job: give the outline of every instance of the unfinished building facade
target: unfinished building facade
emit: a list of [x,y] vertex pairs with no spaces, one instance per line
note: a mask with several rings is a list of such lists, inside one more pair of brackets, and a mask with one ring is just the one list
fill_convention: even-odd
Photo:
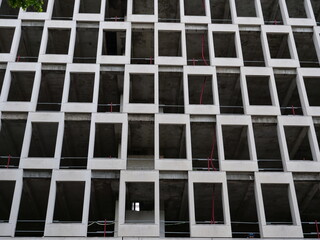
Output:
[[320,238],[320,149],[320,1],[316,0],[44,0],[44,12],[10,8],[6,0],[0,1],[0,236],[4,240],[16,237],[49,239],[104,237],[115,239],[212,238],[248,238],[289,239]]

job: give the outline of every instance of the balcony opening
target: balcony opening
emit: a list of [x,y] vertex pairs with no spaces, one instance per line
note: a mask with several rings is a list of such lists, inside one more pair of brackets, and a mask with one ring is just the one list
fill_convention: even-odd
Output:
[[160,111],[164,113],[184,113],[184,105],[183,84],[183,78],[182,73],[176,72],[159,72],[159,101]]
[[261,184],[262,193],[264,206],[264,209],[267,225],[293,225],[290,206],[289,199],[289,184]]
[[235,0],[236,10],[238,18],[239,17],[257,17],[255,4],[255,0]]
[[92,28],[77,28],[76,31],[76,38],[74,54],[73,61],[75,63],[96,63],[97,46],[98,38],[98,29]]
[[292,58],[290,52],[288,42],[288,37],[289,37],[287,33],[267,33],[267,39],[269,47],[270,54],[271,58],[276,59],[290,59]]
[[56,181],[56,191],[54,211],[53,219],[53,223],[81,223],[82,221],[83,206],[84,200],[85,182],[79,181]]
[[289,156],[289,160],[301,160],[312,161],[313,159],[313,155],[311,151],[311,146],[309,138],[309,131],[310,131],[309,127],[289,126],[284,126],[285,133],[287,145]]
[[210,65],[210,61],[208,44],[207,31],[199,31],[197,30],[196,32],[192,31],[187,31],[186,36],[187,57],[188,62],[187,60],[188,65]]
[[71,72],[70,75],[70,84],[68,102],[89,103],[93,102],[93,94],[94,88],[95,74],[93,73],[81,73]]
[[228,192],[230,211],[231,218],[232,236],[234,238],[247,238],[248,233],[254,233],[254,238],[260,238],[258,219],[256,205],[254,186],[254,181],[228,181]]
[[[215,132],[216,127],[214,123],[198,122],[191,122],[191,136],[193,169],[197,171],[219,170],[219,166],[217,146],[216,135],[216,130]],[[212,157],[212,163],[211,160],[211,155]],[[208,167],[208,162],[209,164],[209,170]]]
[[294,32],[293,34],[298,55],[300,63],[300,67],[319,67],[319,61],[317,56],[315,47],[313,39],[313,33],[311,32]]
[[41,41],[43,29],[43,27],[30,27],[22,26],[21,29],[21,36],[16,61],[19,62],[37,62],[38,58]]
[[15,237],[44,237],[44,232],[46,216],[50,185],[50,178],[23,178],[23,188],[21,198],[19,211],[17,224],[15,232]]
[[160,124],[159,127],[159,146],[160,158],[164,158],[164,159],[168,158],[175,159],[185,159],[186,157],[186,128],[185,124]]
[[121,98],[123,94],[123,89],[124,73],[122,72],[111,72],[101,71],[100,74],[99,99],[98,97],[98,112],[120,112],[121,105]]
[[72,0],[55,0],[54,3],[52,17],[53,20],[71,20],[73,19],[74,5],[74,1]]
[[152,29],[144,29],[146,30],[138,29],[133,29],[132,31],[131,52],[131,64],[154,64],[154,30]]
[[313,14],[314,12],[315,19],[317,23],[318,26],[320,22],[320,2],[317,0],[312,0],[310,1],[313,9]]
[[154,83],[155,85],[154,78],[154,74],[130,74],[130,88],[129,99],[129,103],[152,104],[154,104],[155,100],[154,95]]
[[263,14],[264,22],[265,24],[276,25],[283,24],[282,16],[280,8],[279,1],[261,0],[260,0]]
[[237,56],[235,44],[235,33],[231,32],[213,32],[214,49],[215,53],[215,57],[217,58],[221,57],[226,58],[236,58]]
[[154,0],[132,0],[132,12],[133,14],[137,14],[150,15],[155,14],[154,11]]
[[13,199],[14,192],[15,186],[15,181],[5,181],[1,180],[0,183],[1,195],[0,193],[1,198],[0,213],[0,223],[9,223],[10,216]]
[[255,123],[253,126],[254,136],[257,155],[259,171],[283,171],[282,160],[279,146],[277,128],[276,124],[259,123]]
[[223,114],[243,114],[243,106],[241,93],[240,82],[240,74],[236,73],[218,73],[217,75],[218,87],[219,98],[220,108],[220,113]]
[[169,180],[160,180],[160,211],[164,211],[165,222],[164,225],[165,237],[174,237],[178,238],[183,237],[190,237],[189,217],[188,202],[188,184],[186,180]]
[[303,77],[304,82],[308,100],[310,106],[312,107],[316,106],[320,106],[320,97],[318,93],[317,94],[317,89],[319,89],[320,83],[320,78],[318,77]]
[[205,2],[203,1],[202,1],[184,0],[184,14],[187,16],[205,16],[206,14],[205,8],[208,6],[205,6]]
[[160,31],[158,32],[159,36],[159,56],[182,57],[181,42],[181,31]]
[[90,121],[66,121],[65,124],[63,141],[61,158],[60,165],[60,169],[86,169],[87,165],[88,146],[89,142],[90,125]]
[[94,158],[120,158],[121,144],[121,142],[122,124],[118,123],[96,123],[95,139],[94,146]]
[[0,139],[0,168],[18,168],[19,166],[20,158],[22,147],[24,136],[26,125],[26,120],[1,120]]
[[101,0],[94,0],[96,1],[88,0],[80,0],[80,4],[79,13],[89,13],[98,14],[100,13],[101,5]]
[[7,101],[9,101],[30,102],[32,94],[35,75],[35,72],[13,71],[11,71],[11,81]]
[[127,160],[128,169],[139,170],[154,170],[154,122],[140,121],[129,121],[128,141]]
[[224,215],[222,199],[222,183],[194,183],[194,191],[195,217],[196,224],[224,224]]
[[105,20],[108,21],[124,21],[124,19],[127,14],[127,0],[115,0],[111,1],[107,1],[106,3],[105,16]]
[[223,125],[222,127],[222,131],[224,148],[225,160],[250,160],[249,148],[248,143],[248,126],[244,125],[240,126],[234,125]]
[[37,111],[60,111],[61,107],[61,104],[63,89],[65,75],[65,71],[56,70],[50,71],[52,70],[43,70],[42,73],[40,88],[37,106]]
[[[154,182],[126,182],[126,196],[125,223],[131,224],[135,223],[142,224],[155,223],[155,201],[154,197],[155,193],[155,186]],[[136,207],[133,211],[132,207],[133,202],[135,204],[139,203],[139,212]]]
[[294,74],[291,75],[287,74],[274,74],[275,78],[278,97],[282,115],[303,115],[299,94],[296,83],[296,77],[298,77]]
[[159,7],[158,16],[159,22],[180,22],[180,7],[179,0],[161,0],[159,1],[158,2],[158,9]]
[[102,55],[113,55],[124,56],[125,54],[126,48],[125,50],[126,44],[126,30],[111,30],[113,31],[108,30],[104,30],[103,33],[103,38]]
[[48,39],[46,51],[46,54],[68,54],[69,47],[69,43],[71,31],[70,29],[59,29],[49,28],[48,31]]
[[264,57],[263,51],[261,43],[261,33],[258,31],[240,31],[241,44],[244,63],[245,66],[260,66],[264,67],[265,66]]
[[270,91],[270,77],[268,76],[246,76],[247,87],[248,91],[249,99],[249,104],[252,105],[272,105],[272,103]]
[[212,75],[188,75],[189,96],[189,104],[197,104],[210,105],[214,104],[213,101],[213,96]]
[[8,5],[7,1],[2,1],[0,8],[0,17],[3,19],[17,19],[19,14],[19,10],[21,9],[17,8],[13,8]]
[[13,40],[14,32],[15,32],[15,28],[5,27],[0,27],[0,33],[1,31],[0,40],[0,54],[6,53],[10,53]]
[[229,0],[210,0],[210,3],[212,23],[219,24],[225,24],[232,23],[230,7]]
[[305,0],[285,0],[287,7],[290,19],[291,18],[307,18],[307,16],[305,6]]
[[42,158],[49,157],[54,157],[55,153],[56,144],[58,128],[58,123],[33,122],[32,125],[32,131],[31,140],[30,144],[28,157],[38,157]]

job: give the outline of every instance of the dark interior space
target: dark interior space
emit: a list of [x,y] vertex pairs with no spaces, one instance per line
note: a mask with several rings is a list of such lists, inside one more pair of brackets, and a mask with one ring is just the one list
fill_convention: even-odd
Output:
[[264,57],[263,51],[261,43],[261,33],[258,31],[240,31],[240,35],[242,51],[244,63],[245,66],[260,66],[264,67],[265,66]]
[[[130,74],[130,88],[129,99],[129,103],[149,104],[153,104],[155,103],[155,99],[154,95],[155,89],[154,85],[155,83],[154,78],[154,74]],[[140,90],[143,89],[143,91]]]
[[29,102],[30,103],[33,89],[35,74],[35,72],[15,71],[11,71],[11,81],[7,101]]
[[14,191],[16,182],[14,181],[0,181],[0,187],[1,191],[0,194],[2,205],[1,203],[0,210],[0,223],[8,223],[10,218],[11,209],[13,200]]
[[230,7],[229,0],[210,0],[210,6],[212,23],[219,24],[223,24],[232,23]]
[[[153,64],[154,62],[154,30],[152,29],[132,29],[131,53],[131,64]],[[143,49],[143,51],[140,50]]]
[[96,28],[77,28],[76,31],[76,39],[74,53],[73,62],[76,63],[96,63],[97,46],[98,40],[98,29]]
[[74,0],[55,0],[54,3],[52,17],[52,19],[57,20],[71,20],[73,19],[74,5]]
[[42,34],[43,30],[43,27],[32,27],[22,26],[21,31],[21,35],[17,56],[17,60],[15,61],[26,62],[37,62],[38,60],[39,51],[40,47]]
[[48,39],[46,51],[46,54],[68,54],[69,46],[69,42],[71,31],[71,29],[59,29],[49,28],[48,31]]
[[106,21],[124,21],[124,18],[127,14],[127,0],[108,0],[110,1],[106,1],[105,18]]
[[68,102],[90,103],[93,101],[93,95],[95,78],[95,74],[93,73],[85,73],[71,72],[70,75],[70,86],[69,91]]

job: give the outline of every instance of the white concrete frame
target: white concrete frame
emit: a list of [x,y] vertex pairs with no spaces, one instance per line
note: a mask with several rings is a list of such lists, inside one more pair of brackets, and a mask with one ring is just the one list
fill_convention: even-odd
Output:
[[[182,23],[155,23],[154,30],[154,38],[155,64],[162,65],[187,65],[187,59],[186,42],[185,25]],[[159,56],[159,31],[168,32],[180,32],[181,34],[181,56]]]
[[[73,59],[75,42],[76,38],[76,21],[64,21],[55,20],[51,21],[45,21],[45,23],[43,31],[42,39],[39,52],[39,57],[38,61],[40,62],[53,63],[72,63]],[[68,54],[46,54],[47,45],[48,41],[48,29],[70,29],[70,36],[69,43]]]
[[102,21],[102,22],[104,21],[104,17],[106,5],[106,0],[98,0],[101,2],[100,7],[100,13],[80,13],[80,0],[75,0],[73,19],[75,21],[97,21],[95,22]]
[[[317,138],[316,136],[312,118],[304,116],[295,117],[289,116],[278,116],[278,137],[280,145],[280,149],[281,153],[284,170],[290,172],[320,172],[320,156]],[[284,128],[286,126],[293,126],[308,127],[308,138],[312,155],[313,157],[313,161],[299,160],[290,160],[287,144]],[[299,142],[299,139],[296,140]]]
[[[20,162],[19,168],[28,169],[59,169],[61,153],[63,140],[64,124],[64,113],[53,113],[49,112],[47,113],[29,113],[22,147]],[[32,123],[58,123],[57,135],[56,140],[54,157],[28,157],[31,142],[32,134]]]
[[[32,112],[36,110],[36,108],[38,97],[40,85],[41,71],[41,63],[13,63],[9,62],[7,66],[0,98],[0,111],[4,111],[25,112]],[[34,72],[35,74],[32,91],[31,97],[30,101],[8,101],[8,97],[10,89],[11,81],[11,72]]]
[[[283,67],[287,68],[300,67],[300,65],[297,51],[293,35],[292,30],[290,26],[270,25],[262,25],[261,28],[261,35],[262,47],[264,55],[265,61],[267,67]],[[283,59],[271,58],[271,57],[267,35],[268,33],[279,34],[287,34],[288,36],[288,47],[290,52],[291,58],[289,59]]]
[[20,9],[19,13],[18,18],[24,20],[50,20],[52,15],[53,8],[54,2],[54,0],[48,0],[47,8],[46,11],[42,12],[28,12],[21,9]]
[[154,10],[153,14],[134,14],[133,11],[133,1],[138,1],[136,0],[127,0],[127,17],[125,20],[125,21],[132,22],[139,22],[143,23],[150,22],[158,22],[158,0],[148,0],[154,2]]
[[[160,209],[159,178],[159,171],[124,171],[122,170],[120,174],[119,204],[119,208],[118,232],[118,237],[127,237],[131,236],[140,237],[158,237],[160,234]],[[126,195],[126,182],[150,182],[154,183],[154,223],[125,223]]]
[[314,44],[318,59],[319,62],[320,60],[320,27],[313,27],[313,38]]
[[[281,115],[280,107],[278,97],[275,80],[272,68],[260,67],[241,67],[241,76],[240,80],[242,91],[242,97],[244,105],[244,110],[245,114],[250,115]],[[251,105],[249,99],[246,76],[265,76],[269,77],[269,89],[271,100],[272,105]]]
[[233,24],[253,25],[263,25],[264,23],[264,21],[262,9],[260,0],[254,0],[255,9],[256,15],[256,17],[238,17],[237,12],[235,0],[229,0],[230,4],[231,16],[232,16]]
[[14,62],[16,57],[19,45],[21,34],[21,20],[17,20],[1,19],[0,24],[0,29],[3,28],[10,28],[14,29],[13,39],[12,40],[11,45],[10,52],[4,53],[0,53],[0,62]]
[[320,106],[310,106],[308,98],[308,96],[305,85],[304,77],[313,78],[320,78],[320,69],[314,68],[298,68],[297,70],[297,74],[298,78],[297,85],[299,92],[300,97],[301,95],[301,101],[304,114],[305,114],[309,116],[320,116]]
[[[190,114],[218,114],[220,113],[219,100],[217,80],[215,67],[207,66],[184,66],[183,71],[184,91],[185,109],[185,113]],[[189,85],[188,76],[190,75],[194,75],[201,76],[210,75],[211,77],[212,84],[212,88],[208,90],[212,90],[213,100],[212,98],[213,104],[207,105],[209,104],[190,104],[189,101]],[[202,86],[202,82],[199,82],[199,88],[200,90]]]
[[[227,185],[226,174],[225,172],[193,172],[189,171],[188,174],[189,205],[190,225],[190,237],[207,237],[205,238],[212,237],[216,238],[219,237],[225,237],[232,238],[231,223],[229,205]],[[221,183],[221,192],[222,204],[223,210],[224,224],[196,224],[195,213],[194,188],[194,183]]]
[[[124,82],[123,106],[123,112],[130,113],[157,113],[159,110],[159,91],[158,86],[159,82],[158,77],[159,79],[158,72],[158,66],[154,65],[125,65]],[[129,102],[130,96],[130,75],[132,74],[153,74],[154,76],[154,103],[131,103]]]
[[2,169],[0,171],[0,181],[14,181],[15,183],[14,191],[13,195],[11,208],[9,218],[9,222],[5,223],[0,223],[0,236],[3,237],[7,236],[14,237],[15,235],[15,231],[18,215],[22,190],[23,180],[23,171],[19,169],[10,170]]
[[[62,99],[61,111],[64,112],[95,112],[97,111],[97,107],[99,90],[99,72],[100,68],[98,64],[67,64],[66,72],[65,76],[63,92]],[[70,83],[71,79],[70,77],[71,73],[92,73],[96,76],[94,78],[94,82],[92,102],[69,102],[69,97]],[[87,81],[91,81],[91,78],[90,80]]]
[[[216,125],[217,131],[217,144],[220,170],[223,171],[248,172],[258,171],[258,166],[256,150],[253,130],[251,116],[227,115],[219,115],[216,117],[217,121]],[[247,134],[248,148],[250,159],[246,160],[226,160],[225,158],[222,127],[223,125],[242,126],[247,126]]]
[[[88,158],[88,169],[101,170],[103,169],[116,170],[126,169],[127,150],[128,134],[127,135],[128,129],[128,118],[127,114],[116,113],[112,113],[107,114],[103,113],[94,113],[92,116],[91,124],[89,145]],[[118,158],[108,158],[107,156],[103,158],[99,157],[100,158],[94,157],[95,136],[96,132],[96,124],[101,124],[109,124],[107,123],[117,124],[117,123],[121,124],[121,142],[118,148]]]
[[289,15],[288,8],[286,2],[286,0],[279,0],[279,3],[282,16],[283,20],[285,25],[302,26],[315,26],[317,25],[310,0],[304,0],[304,6],[307,17],[308,18],[290,18]]
[[[261,238],[303,238],[303,234],[302,230],[300,217],[293,179],[291,173],[267,173],[255,172],[255,189],[256,203],[259,221],[259,225]],[[288,184],[288,196],[290,207],[293,225],[267,225],[264,207],[262,191],[261,184]]]
[[[48,204],[46,216],[44,235],[46,237],[86,237],[87,233],[88,220],[89,214],[90,193],[91,183],[91,171],[85,170],[53,170],[50,188]],[[55,205],[56,195],[56,182],[71,182],[85,182],[84,197],[83,205],[82,222],[80,223],[53,223],[53,218]]]
[[[168,170],[187,171],[192,170],[192,160],[191,141],[190,118],[190,116],[186,114],[185,115],[177,114],[155,114],[155,135],[154,133],[155,141],[155,169],[160,170]],[[186,144],[186,159],[178,159],[160,158],[160,142],[159,137],[160,139],[159,126],[160,124],[167,125],[185,125],[185,129],[186,133],[185,132]]]
[[[208,27],[208,42],[209,48],[210,62],[212,66],[243,66],[243,59],[241,43],[238,25],[228,24],[209,24]],[[213,36],[213,32],[234,33],[235,46],[236,54],[237,57],[233,58],[223,57],[215,57],[214,40]]]
[[[100,22],[99,31],[98,43],[97,50],[97,63],[106,64],[130,64],[131,50],[131,24],[127,22]],[[125,37],[126,35],[125,44],[125,54],[123,55],[102,55],[103,44],[104,36],[104,30],[109,31],[116,30],[125,31]]]
[[[180,0],[180,14],[181,18],[180,22],[184,23],[203,24],[210,24],[211,22],[211,17],[210,4],[210,0],[202,0],[204,1],[205,9],[205,16],[195,16],[185,15],[185,11],[184,2],[186,0]],[[200,0],[199,2],[201,2]]]

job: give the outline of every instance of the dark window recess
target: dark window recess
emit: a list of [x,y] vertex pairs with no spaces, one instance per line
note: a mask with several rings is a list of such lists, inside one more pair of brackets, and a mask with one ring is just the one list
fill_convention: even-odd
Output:
[[230,7],[229,0],[210,0],[210,4],[211,12],[212,23],[223,24],[228,24],[232,23]]
[[125,55],[126,35],[126,31],[106,31],[105,29],[103,36],[103,42],[102,55]]
[[184,7],[185,9],[184,14],[190,16],[205,16],[206,14],[205,9],[206,7],[204,1],[184,0]]
[[159,31],[159,56],[182,56],[181,47],[181,32],[171,31]]
[[245,66],[265,66],[263,50],[262,51],[261,38],[261,33],[256,31],[240,31],[240,35],[242,51]]
[[155,100],[154,97],[154,75],[152,74],[130,74],[130,86],[129,103],[148,103],[153,104]]
[[15,181],[0,181],[1,196],[2,200],[1,199],[2,204],[0,204],[0,222],[3,222],[8,223],[10,218],[11,208],[13,200],[14,191],[15,187]]
[[105,18],[105,20],[110,21],[116,21],[114,20],[120,21],[124,21],[124,18],[127,14],[127,0],[114,0],[110,1],[106,1]]
[[19,10],[21,9],[17,8],[13,8],[9,6],[7,1],[2,1],[0,8],[0,17],[3,19],[16,19],[18,18]]
[[318,77],[304,77],[304,82],[307,94],[308,101],[310,106],[320,106],[320,96],[318,93],[317,89],[319,89],[320,85],[320,78]]
[[214,76],[208,75],[190,75],[188,76],[189,96],[189,104],[201,104],[208,105],[213,104],[212,81],[212,77]]
[[25,62],[37,62],[38,58],[41,41],[42,34],[43,30],[43,27],[30,27],[22,26],[22,30],[21,35],[18,52],[16,61]]
[[91,103],[93,99],[93,92],[94,88],[95,74],[93,73],[70,73],[70,82],[69,95],[68,102],[76,102],[87,103]]
[[313,33],[303,32],[294,32],[293,34],[300,64],[301,67],[319,67],[319,61],[317,56],[314,42],[313,37]]
[[52,17],[52,19],[63,20],[72,20],[73,16],[74,6],[74,0],[55,0],[54,3]]
[[159,8],[158,14],[159,22],[179,22],[180,20],[180,7],[179,0],[162,0],[158,1],[158,10]]
[[15,28],[0,27],[0,33],[1,31],[0,40],[0,53],[10,53],[13,39],[14,34],[15,30]]
[[237,56],[235,45],[235,33],[229,32],[230,33],[222,32],[213,32],[214,49],[215,53],[215,57],[232,58],[236,58]]
[[250,105],[272,105],[269,82],[271,77],[267,76],[246,76],[247,87],[248,89],[249,101]]
[[210,65],[209,49],[208,44],[208,35],[207,31],[198,31],[200,30],[194,31],[190,31],[188,30],[186,34],[186,38],[187,58],[188,62],[186,63],[189,65]]
[[290,59],[292,58],[290,52],[288,44],[288,34],[276,33],[267,33],[267,37],[270,53],[271,58],[282,59]]
[[46,54],[68,54],[69,47],[69,43],[71,31],[70,29],[48,29],[48,39],[46,51]]
[[101,5],[101,0],[80,0],[80,6],[79,13],[92,13],[90,14],[98,13],[96,14],[100,13]]
[[287,7],[290,19],[291,18],[307,18],[307,16],[305,6],[305,0],[285,0]]
[[131,64],[154,64],[154,32],[155,31],[146,29],[147,30],[132,29],[131,51]]
[[77,28],[76,35],[76,39],[74,55],[73,62],[76,63],[96,63],[97,46],[98,40],[98,29],[90,28]]
[[30,102],[32,94],[34,81],[35,73],[36,72],[26,72],[21,71],[17,72],[11,72],[11,81],[10,88],[7,101],[15,101]]
[[235,0],[236,10],[238,18],[239,17],[257,17],[255,4],[255,0]]
[[280,9],[279,1],[261,0],[260,0],[265,24],[269,24],[276,25],[283,24],[282,17],[282,15]]
[[134,0],[132,1],[133,5],[132,8],[133,14],[145,14],[147,15],[154,14],[154,1],[146,0]]

